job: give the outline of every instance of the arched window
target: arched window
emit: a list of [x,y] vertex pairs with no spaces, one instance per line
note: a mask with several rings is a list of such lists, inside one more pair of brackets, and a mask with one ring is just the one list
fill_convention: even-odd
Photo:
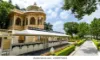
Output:
[[30,24],[35,25],[35,18],[33,16],[30,20]]
[[16,20],[16,25],[20,25],[21,27],[21,20],[22,19],[18,18]]
[[26,25],[28,25],[28,21],[27,17],[25,21]]

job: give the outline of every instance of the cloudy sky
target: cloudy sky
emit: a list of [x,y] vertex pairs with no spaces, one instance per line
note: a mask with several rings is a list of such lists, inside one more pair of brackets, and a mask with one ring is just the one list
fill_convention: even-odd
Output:
[[[47,17],[46,22],[48,22],[52,24],[53,26],[53,30],[55,31],[64,32],[63,28],[63,24],[66,22],[85,22],[90,23],[95,17],[98,18],[100,17],[100,6],[98,6],[98,9],[93,13],[89,16],[85,15],[87,16],[83,16],[85,17],[81,20],[80,21],[76,18],[74,16],[71,12],[69,9],[69,11],[65,11],[60,8],[63,6],[63,0],[12,0],[12,2],[14,5],[17,4],[21,7],[19,8],[25,8],[30,5],[33,5],[35,1],[39,7],[40,5],[44,10],[47,16],[45,17]],[[9,0],[5,0],[3,1],[7,1]]]

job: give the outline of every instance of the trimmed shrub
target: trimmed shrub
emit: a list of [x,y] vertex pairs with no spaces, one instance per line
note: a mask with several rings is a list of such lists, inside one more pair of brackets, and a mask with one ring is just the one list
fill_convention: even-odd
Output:
[[67,42],[75,42],[77,40],[70,40]]
[[81,40],[75,44],[78,46],[82,45],[85,41],[86,40]]
[[67,41],[70,42],[74,42],[79,41],[81,40],[71,39]]
[[99,45],[98,50],[100,50],[100,46]]
[[96,46],[99,51],[100,49],[100,43],[96,40],[92,40]]
[[68,55],[75,50],[75,45],[70,45],[72,46],[67,47],[64,49],[60,51],[55,53],[56,56],[64,56]]
[[96,46],[97,48],[98,46],[98,42],[95,40],[93,40],[93,41]]

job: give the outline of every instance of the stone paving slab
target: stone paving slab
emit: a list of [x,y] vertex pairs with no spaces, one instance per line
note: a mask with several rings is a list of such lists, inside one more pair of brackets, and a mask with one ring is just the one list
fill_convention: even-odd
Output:
[[96,47],[93,43],[92,41],[86,41],[73,55],[74,56],[97,56],[98,54],[97,48]]

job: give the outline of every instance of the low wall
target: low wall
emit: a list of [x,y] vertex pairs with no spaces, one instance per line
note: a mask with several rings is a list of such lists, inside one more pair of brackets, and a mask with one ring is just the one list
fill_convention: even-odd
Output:
[[43,43],[33,43],[29,44],[31,43],[27,44],[22,43],[24,44],[20,44],[12,45],[12,48],[10,52],[10,55],[17,55],[24,54],[29,52],[41,50],[47,48],[54,46],[63,45],[61,44],[66,44],[68,42],[66,41],[61,42],[57,41],[53,42],[55,41],[51,42],[48,42],[48,45],[44,45]]

